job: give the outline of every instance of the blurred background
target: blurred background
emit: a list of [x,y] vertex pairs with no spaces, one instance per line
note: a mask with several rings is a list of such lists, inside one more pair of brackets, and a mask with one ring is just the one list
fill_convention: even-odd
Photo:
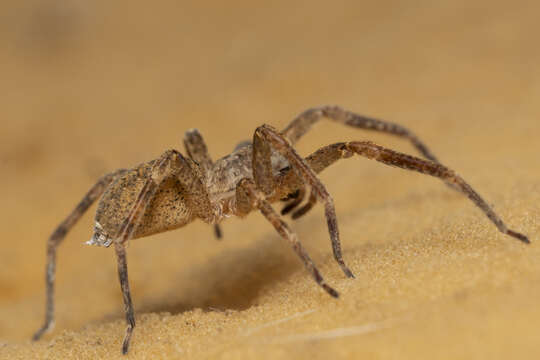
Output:
[[[48,236],[101,174],[155,158],[168,148],[180,148],[184,130],[195,127],[201,131],[214,159],[224,156],[241,140],[249,139],[257,126],[266,123],[282,128],[305,108],[326,104],[338,104],[353,111],[393,121],[412,129],[443,162],[456,169],[493,203],[512,226],[536,239],[539,191],[538,142],[540,103],[539,5],[535,2],[480,1],[275,1],[264,3],[246,1],[208,2],[167,1],[143,2],[31,0],[0,2],[0,107],[2,115],[0,137],[0,263],[0,341],[9,352],[43,349],[26,341],[43,320],[45,243]],[[455,239],[445,251],[425,254],[435,264],[444,252],[500,254],[483,260],[478,282],[470,283],[470,273],[450,286],[436,268],[405,291],[418,291],[426,282],[432,285],[430,293],[418,293],[410,308],[430,299],[446,300],[479,283],[497,291],[525,273],[536,280],[538,273],[532,250],[526,253],[496,232],[474,207],[433,180],[360,160],[340,163],[321,175],[335,199],[348,259],[367,260],[366,243],[382,252],[429,235]],[[272,308],[272,301],[259,296],[285,281],[305,282],[306,294],[325,302],[290,250],[257,215],[243,221],[233,219],[223,224],[224,241],[214,241],[211,227],[197,222],[184,229],[135,242],[130,247],[130,273],[136,309],[141,313],[168,312],[178,316],[195,308],[247,311],[258,302]],[[57,273],[57,327],[53,336],[113,321],[118,331],[109,336],[120,342],[123,314],[113,251],[82,245],[91,235],[94,206],[74,229],[60,249]],[[298,146],[304,155],[334,141],[367,139],[412,154],[413,148],[402,140],[367,132],[353,131],[331,123],[320,123]],[[336,284],[343,280],[331,258],[321,209],[298,223],[297,231]],[[510,345],[499,352],[482,352],[482,343],[470,345],[467,355],[515,353],[517,343],[501,341],[496,330],[488,343]],[[378,274],[368,274],[363,262],[355,268],[361,279],[358,296],[375,283]],[[395,342],[399,334],[364,347],[373,355],[383,356],[385,340]],[[520,261],[500,277],[495,273],[509,261],[508,246]],[[397,297],[372,293],[372,303],[392,304]],[[493,239],[491,251],[480,238],[468,235],[472,228]],[[523,293],[508,303],[519,304],[527,295],[532,300],[530,283],[522,286]],[[445,259],[445,264],[455,271],[465,268],[462,261]],[[508,329],[503,320],[494,317],[495,329]],[[360,305],[350,301],[348,309],[361,314]],[[412,346],[409,355],[418,357],[423,352]],[[520,348],[528,354],[534,347],[528,343]],[[355,348],[350,342],[339,349]]]

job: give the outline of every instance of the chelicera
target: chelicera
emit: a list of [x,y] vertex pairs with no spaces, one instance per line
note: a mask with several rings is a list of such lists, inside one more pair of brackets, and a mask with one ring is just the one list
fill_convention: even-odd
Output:
[[[35,341],[52,328],[54,321],[54,301],[53,297],[57,247],[71,228],[97,198],[101,198],[96,212],[94,234],[88,244],[108,247],[113,244],[117,257],[118,273],[124,302],[127,326],[121,352],[127,354],[135,321],[128,280],[126,248],[128,241],[181,227],[197,219],[214,225],[217,237],[221,237],[220,222],[231,215],[243,217],[254,210],[259,210],[281,236],[288,241],[318,285],[333,297],[338,297],[338,292],[327,284],[297,237],[281,216],[292,211],[292,218],[303,216],[317,201],[323,204],[334,256],[346,276],[355,277],[342,258],[336,214],[332,198],[316,175],[338,160],[358,155],[389,165],[437,177],[454,189],[464,194],[481,209],[500,231],[525,243],[529,243],[527,236],[509,229],[486,201],[454,171],[444,166],[413,133],[400,125],[359,115],[336,106],[323,106],[305,111],[293,120],[282,132],[268,125],[262,125],[255,130],[252,141],[240,143],[232,153],[214,162],[210,158],[207,148],[199,132],[195,128],[186,132],[184,140],[187,157],[175,150],[168,150],[158,158],[129,169],[120,169],[104,176],[92,187],[73,211],[56,229],[48,240],[46,274],[46,313],[44,325],[33,335]],[[324,118],[352,127],[391,134],[408,139],[425,159],[400,153],[367,141],[341,142],[325,146],[303,159],[296,151],[294,145],[316,122]],[[287,201],[280,216],[270,204],[280,200]],[[300,206],[308,192],[309,196],[303,206]]]

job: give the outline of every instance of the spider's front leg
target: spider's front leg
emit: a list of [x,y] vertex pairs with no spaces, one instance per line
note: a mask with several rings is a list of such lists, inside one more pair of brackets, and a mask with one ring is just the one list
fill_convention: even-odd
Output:
[[118,272],[124,303],[124,307],[127,325],[121,351],[125,355],[128,351],[131,337],[135,324],[134,311],[130,293],[128,278],[126,254],[125,246],[134,235],[148,206],[164,180],[172,176],[177,178],[185,190],[188,203],[195,215],[204,218],[211,213],[208,195],[201,178],[195,169],[196,165],[191,161],[184,158],[177,150],[168,150],[153,165],[151,171],[128,214],[122,223],[114,242],[117,259]]
[[326,283],[315,265],[302,245],[297,236],[273,209],[267,200],[265,194],[257,188],[254,182],[250,179],[244,178],[237,184],[236,193],[237,215],[244,216],[248,214],[252,208],[259,209],[266,218],[274,227],[280,235],[290,243],[296,253],[301,259],[307,269],[311,274],[316,282],[327,292],[332,296],[337,298],[339,296],[338,292]]
[[344,262],[342,256],[336,215],[333,201],[326,189],[306,162],[298,154],[286,139],[281,135],[275,129],[268,125],[263,125],[256,129],[253,139],[253,144],[252,165],[254,181],[258,189],[266,198],[270,198],[281,192],[283,189],[277,189],[277,184],[274,177],[272,162],[273,151],[276,151],[288,160],[291,167],[297,175],[301,182],[309,186],[312,193],[325,205],[325,214],[333,248],[334,257],[347,277],[354,277],[351,271]]
[[[312,126],[322,119],[326,119],[353,128],[379,132],[388,134],[406,139],[416,148],[418,152],[427,159],[438,162],[437,158],[433,154],[425,144],[412,132],[408,129],[398,124],[383,120],[369,117],[355,113],[338,106],[330,106],[326,105],[309,109],[300,114],[294,119],[289,124],[281,133],[285,137],[293,144],[294,144],[312,128]],[[300,192],[295,194],[289,194],[288,200],[293,199],[282,209],[281,214],[284,215],[295,209],[302,201],[305,194]],[[301,208],[292,213],[292,218],[296,219],[302,216],[310,210],[316,202],[316,196],[312,193],[307,203]]]
[[326,118],[330,120],[350,127],[385,133],[406,139],[427,159],[433,161],[438,162],[437,158],[431,152],[427,146],[412,132],[408,129],[398,124],[383,120],[369,117],[355,113],[338,106],[327,105],[309,109],[299,115],[282,131],[282,135],[286,137],[293,144],[297,141],[310,130],[312,126],[320,120]]
[[[409,170],[436,177],[450,185],[456,190],[468,197],[473,203],[481,209],[484,213],[496,226],[500,232],[515,238],[525,243],[530,243],[529,239],[524,235],[508,228],[499,216],[485,200],[463,179],[452,170],[439,163],[419,158],[398,152],[381,146],[368,141],[357,141],[345,143],[337,143],[323,147],[311,155],[306,158],[306,161],[317,174],[338,160],[358,155],[389,165]],[[285,178],[279,180],[283,183],[294,181],[294,174],[286,174]]]

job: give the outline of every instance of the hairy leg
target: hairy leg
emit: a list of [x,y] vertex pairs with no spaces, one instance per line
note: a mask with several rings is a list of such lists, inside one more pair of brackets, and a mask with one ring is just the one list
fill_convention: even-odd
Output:
[[[213,162],[210,156],[206,145],[202,136],[197,129],[189,129],[185,134],[184,141],[184,145],[187,153],[189,157],[197,163],[198,163],[205,177],[206,178],[213,165]],[[218,240],[222,238],[222,232],[221,228],[219,224],[214,224],[214,232],[215,236]]]
[[300,258],[319,286],[332,296],[337,298],[339,296],[338,292],[328,285],[326,283],[315,265],[302,245],[297,236],[272,208],[269,202],[265,200],[265,196],[261,191],[257,189],[253,181],[249,179],[243,179],[238,184],[236,190],[237,209],[238,215],[243,216],[247,215],[252,208],[257,208],[274,227],[279,234],[290,243],[296,253]]
[[54,325],[54,290],[55,280],[56,258],[57,248],[64,239],[68,232],[77,222],[87,210],[103,193],[107,187],[114,179],[118,175],[126,170],[118,170],[100,178],[87,193],[76,207],[60,225],[56,229],[49,238],[47,244],[46,284],[46,303],[45,320],[43,325],[33,336],[33,340],[38,340],[43,334],[52,329]]
[[207,147],[200,133],[197,129],[190,129],[185,133],[184,140],[184,145],[187,153],[189,157],[197,163],[198,163],[205,177],[212,167],[213,163],[208,151]]
[[[299,115],[282,131],[282,135],[288,138],[293,145],[297,141],[310,130],[312,126],[320,120],[325,118],[347,126],[386,133],[408,139],[417,150],[427,159],[438,162],[438,160],[417,136],[403,126],[386,121],[368,117],[351,112],[338,106],[322,106],[307,110]],[[294,212],[292,218],[296,219],[307,213],[315,204],[316,197],[311,196],[309,201],[300,209]],[[287,213],[291,211],[301,203],[299,202],[290,205],[286,205]]]
[[158,190],[161,183],[167,178],[171,176],[175,176],[196,200],[200,208],[194,209],[198,216],[204,216],[205,213],[209,214],[209,205],[208,196],[202,180],[198,175],[192,163],[175,150],[169,150],[163,154],[153,166],[150,177],[146,181],[128,215],[123,222],[120,228],[119,235],[115,240],[115,248],[117,257],[118,273],[122,291],[127,325],[122,346],[122,353],[126,354],[128,351],[131,337],[135,324],[134,311],[129,288],[126,255],[125,247],[134,234],[147,207]]
[[272,149],[278,152],[287,159],[291,167],[304,184],[310,187],[312,192],[325,206],[325,214],[330,235],[335,260],[336,260],[347,277],[354,277],[351,271],[345,264],[342,257],[337,220],[333,200],[322,183],[304,159],[299,156],[287,139],[280,134],[275,129],[268,125],[262,125],[256,129],[253,139],[253,153],[252,157],[253,163],[253,175],[256,185],[266,197],[271,197],[277,190],[271,163],[272,153]]
[[408,139],[417,150],[427,159],[437,162],[437,159],[417,136],[403,126],[382,120],[363,116],[344,109],[338,106],[323,106],[315,108],[309,109],[298,116],[280,133],[288,138],[293,144],[309,131],[313,125],[321,119],[326,118],[345,125],[357,128],[387,133]]
[[[338,160],[344,158],[348,158],[356,154],[371,159],[390,165],[436,177],[440,179],[462,193],[475,203],[495,225],[499,231],[515,238],[525,243],[529,243],[528,238],[522,234],[507,228],[505,224],[488,203],[468,184],[452,170],[438,163],[397,152],[370,142],[356,142],[338,143],[326,146],[320,149],[306,158],[306,162],[317,174]],[[279,181],[285,183],[294,181],[294,174],[287,174]]]
[[132,303],[129,285],[127,267],[127,262],[125,245],[119,242],[114,243],[117,260],[117,269],[121,287],[123,298],[125,315],[127,324],[125,335],[122,345],[122,353],[127,354],[129,347],[131,337],[135,324],[134,308]]

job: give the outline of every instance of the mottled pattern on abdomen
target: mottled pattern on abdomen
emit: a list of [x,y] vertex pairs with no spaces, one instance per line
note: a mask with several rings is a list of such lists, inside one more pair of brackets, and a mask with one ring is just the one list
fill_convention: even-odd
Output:
[[[109,187],[100,200],[96,214],[96,221],[102,226],[104,231],[113,239],[117,237],[120,226],[131,210],[146,180],[150,175],[150,170],[154,161],[140,165],[128,171],[113,182]],[[154,198],[149,204],[138,227],[135,232],[133,238],[141,237],[164,231],[178,228],[192,221],[193,216],[186,203],[184,189],[176,178],[165,179],[157,191]]]

